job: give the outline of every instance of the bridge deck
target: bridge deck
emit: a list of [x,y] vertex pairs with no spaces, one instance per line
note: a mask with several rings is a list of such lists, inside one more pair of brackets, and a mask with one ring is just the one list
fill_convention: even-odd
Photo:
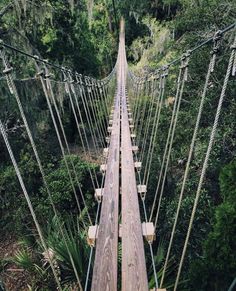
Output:
[[107,290],[117,290],[117,265],[118,243],[118,215],[119,193],[119,181],[120,149],[120,94],[117,94],[115,100],[115,107],[113,117],[112,130],[110,140],[110,144],[107,163],[106,175],[103,194],[101,211],[96,249],[95,259],[91,290],[98,290],[102,291]]
[[147,274],[145,261],[143,241],[138,200],[137,187],[136,183],[134,165],[130,133],[125,97],[122,97],[122,135],[121,147],[122,149],[121,154],[122,188],[122,291],[130,291],[137,290],[144,291],[148,290]]
[[[122,105],[121,136],[121,182],[122,204],[122,291],[131,291],[135,290],[146,291],[148,290],[148,284],[143,242],[142,229],[140,217],[137,188],[133,156],[130,129],[129,125],[125,89],[125,70],[122,76],[123,77]],[[121,59],[125,59],[125,55],[124,57]]]
[[117,291],[117,275],[118,217],[119,188],[120,144],[120,136],[121,138],[121,161],[122,211],[122,291],[148,291],[148,286],[141,223],[140,218],[137,189],[134,166],[131,140],[127,108],[125,89],[126,81],[126,69],[127,65],[125,52],[124,25],[122,23],[121,28],[119,49],[117,67],[117,93],[115,101],[115,108],[113,118],[111,140],[109,151],[102,206],[99,226],[92,283],[92,290],[101,291]]

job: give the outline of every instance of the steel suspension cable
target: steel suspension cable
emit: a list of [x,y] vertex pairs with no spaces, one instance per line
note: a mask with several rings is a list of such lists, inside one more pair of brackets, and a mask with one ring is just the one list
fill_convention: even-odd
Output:
[[[157,187],[156,189],[159,189],[160,184],[162,176],[162,171],[163,173],[165,159],[167,152],[172,129],[173,124],[177,106],[179,98],[179,95],[181,83],[181,78],[183,69],[182,64],[179,69],[179,73],[177,81],[177,88],[175,96],[175,100],[173,109],[170,123],[168,133],[164,151],[162,160],[161,167],[158,180]],[[157,197],[157,190],[156,190],[153,202],[151,213],[149,219],[150,222],[152,219],[154,209]]]
[[141,112],[141,108],[142,102],[141,104],[142,98],[145,94],[146,82],[146,78],[144,77],[143,76],[141,85],[141,89],[140,93],[141,93],[139,97],[140,98],[139,101],[140,101],[138,105],[138,110],[137,114],[138,112],[137,116],[138,120],[139,120]]
[[95,91],[97,95],[97,97],[102,105],[101,108],[102,106],[102,111],[104,114],[104,118],[103,116],[105,123],[105,128],[107,128],[108,124],[109,117],[109,113],[108,109],[109,110],[106,103],[106,99],[104,98],[103,93],[101,86],[101,84],[96,80],[94,78],[92,82],[94,83]]
[[[145,122],[144,121],[141,125],[142,129],[143,127],[142,144],[140,152],[140,160],[142,160],[143,151],[145,147],[146,143],[147,133],[147,129],[150,122],[150,116],[153,106],[153,96],[152,91],[151,93],[149,89],[148,95],[147,95],[149,100],[146,100],[147,105],[148,109],[147,107]],[[152,80],[148,80],[148,85],[151,81],[152,83],[151,87],[153,88],[153,77]]]
[[207,91],[211,74],[213,72],[214,68],[215,61],[215,57],[214,57],[218,51],[219,46],[217,45],[219,44],[218,39],[215,42],[213,49],[212,55],[210,60],[203,90],[200,102],[197,116],[194,130],[193,134],[189,151],[188,158],[186,165],[182,184],[178,202],[174,223],[172,228],[171,235],[166,256],[162,274],[160,286],[162,287],[164,280],[167,267],[171,250],[175,232],[179,215],[181,205],[184,192],[186,183],[188,176],[193,152],[196,140],[200,122],[204,105]]
[[[40,70],[39,66],[38,65],[36,61],[35,63],[36,69],[38,73],[38,74],[43,90],[47,103],[49,109],[50,115],[52,119],[55,130],[59,144],[62,154],[63,160],[65,164],[69,179],[72,189],[76,202],[80,215],[82,212],[80,205],[75,188],[69,165],[67,161],[66,155],[61,138],[57,124],[53,111],[50,100],[49,93],[47,87],[43,78],[44,72],[45,71]],[[83,225],[84,223],[82,219]]]
[[[170,159],[175,132],[178,119],[178,116],[182,99],[183,94],[185,85],[186,80],[187,82],[188,65],[190,56],[190,52],[188,52],[183,56],[182,61],[182,63],[181,68],[184,70],[180,71],[183,73],[178,87],[180,87],[179,93],[176,97],[177,101],[176,104],[176,111],[174,115],[172,126],[170,126],[170,131],[169,129],[168,136],[165,151],[163,158],[163,165],[162,169],[164,168],[164,164],[165,162],[165,167],[162,181],[158,204],[154,226],[156,230],[156,227],[158,218],[163,194],[165,182],[166,177]],[[162,176],[162,172],[160,172],[158,182],[158,186],[156,189],[155,197],[154,200],[156,201],[157,194],[159,190],[159,187]],[[166,159],[166,164],[165,161],[165,157]],[[168,151],[166,150],[168,147]],[[166,154],[167,152],[167,156],[166,158]]]
[[[92,262],[92,259],[94,251],[94,246],[91,246],[90,249],[89,259],[86,275],[86,279],[85,284],[84,291],[87,291],[88,288],[89,278]],[[101,207],[101,202],[98,202],[97,210],[96,212],[95,225],[99,224],[98,223],[99,212]],[[97,234],[97,229],[96,232],[95,237]]]
[[89,126],[92,138],[94,145],[94,146],[97,150],[98,153],[99,144],[98,146],[98,141],[94,128],[92,124],[92,119],[89,107],[87,100],[85,91],[82,79],[81,80],[81,75],[78,80],[77,78],[77,82],[79,85],[79,89],[82,102],[85,113]]
[[72,171],[74,175],[76,182],[77,186],[78,186],[81,197],[90,222],[92,224],[91,219],[86,202],[84,196],[79,180],[75,166],[74,162],[71,156],[71,153],[66,135],[63,124],[61,116],[56,102],[54,94],[49,76],[50,76],[48,69],[45,64],[45,73],[46,71],[45,79],[46,85],[49,93],[52,100],[53,105],[55,109],[57,117],[62,134],[66,147],[68,155],[69,155],[69,160],[72,167]]
[[136,81],[137,83],[137,90],[134,101],[135,104],[134,105],[133,117],[135,124],[137,121],[136,119],[138,107],[140,95],[141,87],[141,81],[140,79]]
[[103,88],[104,94],[107,101],[107,111],[109,112],[112,105],[112,97],[114,94],[113,90],[112,92],[113,86],[114,78],[112,77],[109,82],[110,82],[109,85],[110,86],[105,86],[104,84]]
[[[109,117],[109,109],[108,98],[108,94],[107,96],[104,82],[100,81],[98,83],[99,85],[99,89],[101,96],[104,100],[105,109],[107,114],[106,115],[108,119]],[[106,85],[107,86],[108,86],[110,82]]]
[[106,135],[106,131],[107,127],[106,120],[103,116],[101,116],[102,113],[106,113],[103,115],[107,117],[106,112],[104,110],[103,102],[100,100],[97,88],[97,86],[96,82],[92,79],[91,78],[90,83],[92,90],[92,92],[97,111],[97,115],[100,121],[103,134],[103,139],[104,139]]
[[[149,248],[151,256],[152,264],[154,274],[155,286],[157,290],[158,288],[158,282],[156,269],[154,257],[153,252],[152,241],[148,241]],[[148,221],[146,208],[145,201],[145,194],[143,197],[140,192],[140,198],[142,202],[143,211],[144,213],[145,223],[149,222]],[[139,183],[141,186],[141,179],[140,170],[138,170],[137,173]],[[135,158],[137,161],[137,155],[135,152]]]
[[99,108],[98,103],[98,102],[95,90],[94,85],[95,84],[91,83],[90,78],[87,77],[87,82],[91,100],[94,107],[95,117],[97,119],[99,128],[100,129],[101,137],[101,141],[104,147],[105,144],[104,141],[106,133],[106,127],[101,117]]
[[98,137],[99,142],[103,148],[104,146],[101,129],[100,128],[98,124],[98,120],[97,120],[95,111],[94,106],[94,102],[92,101],[91,94],[91,88],[88,86],[87,81],[84,81],[83,84],[84,96],[84,100],[87,105],[88,111],[91,117],[91,123],[94,123],[97,134],[96,134],[95,132],[95,136],[97,135]]
[[[72,94],[74,95],[73,91],[71,95],[71,89],[69,85],[68,77],[65,74],[66,73],[62,71],[64,74],[65,90],[66,93],[68,94],[70,102],[72,109],[73,115],[75,119],[76,123],[76,126],[79,134],[82,146],[84,152],[86,155],[86,146],[85,146],[81,130],[79,124],[78,118],[76,112],[73,99],[72,98]],[[94,178],[90,168],[89,169],[89,173],[94,190],[95,192],[95,190],[98,185],[98,183],[96,173],[95,174],[95,180],[94,182]],[[85,134],[85,138],[86,144],[88,149],[89,157],[91,157],[91,154],[90,149],[87,143],[87,137]],[[79,115],[81,119],[81,113],[79,109]],[[75,95],[74,98],[78,103],[78,101]],[[82,127],[84,131],[84,124]],[[81,121],[82,123],[82,118]]]
[[[88,110],[84,101],[84,99],[81,87],[79,85],[79,89],[77,90],[76,97],[77,95],[78,102],[76,102],[76,107],[78,111],[77,104],[79,101],[79,96],[81,97],[83,108],[85,113],[86,121],[88,125],[92,140],[94,148],[96,152],[97,156],[99,156],[99,150],[98,141],[96,137],[96,135],[94,131],[93,124],[92,126],[91,120],[89,116]],[[76,88],[78,86],[75,86],[75,90]]]
[[[149,248],[151,256],[153,270],[154,274],[155,286],[158,290],[158,282],[156,269],[155,262],[154,258],[152,245],[152,241],[148,241]],[[143,211],[144,213],[145,223],[149,222],[148,221],[146,208],[145,201],[145,195],[142,196],[141,192],[140,195],[139,195],[142,202]],[[139,183],[141,186],[141,179],[140,170],[137,170],[137,174]],[[137,155],[135,152],[135,157],[137,161]]]
[[145,82],[143,78],[141,85],[141,86],[138,102],[137,107],[136,114],[134,118],[134,119],[136,126],[139,122],[141,112],[142,102],[142,97],[144,94],[144,84]]
[[[155,102],[155,94],[156,78],[154,78],[153,81],[151,93],[151,105],[149,106],[149,110],[147,119],[147,123],[145,129],[143,146],[142,147],[140,156],[140,160],[143,161],[145,150],[146,152],[147,141],[150,128],[151,124],[151,119],[153,115],[153,111]],[[154,127],[154,122],[153,125]]]
[[185,240],[184,245],[178,270],[174,287],[174,291],[176,291],[178,285],[181,272],[185,256],[189,240],[196,211],[201,192],[202,187],[204,179],[208,165],[208,163],[213,145],[216,132],[223,103],[230,75],[232,72],[232,68],[233,70],[236,56],[236,38],[235,36],[233,44],[231,48],[231,52],[226,73],[223,84],[222,89],[218,103],[217,109],[216,111],[215,118],[209,140],[208,146],[203,164],[203,165],[197,189],[193,207]]
[[[146,176],[146,173],[148,165],[148,161],[150,156],[151,150],[154,145],[153,144],[153,133],[157,122],[156,118],[158,118],[158,108],[160,100],[160,96],[162,96],[158,94],[157,97],[158,95],[156,106],[156,108],[154,108],[155,100],[155,94],[153,90],[152,96],[153,94],[152,106],[149,118],[148,119],[148,123],[146,135],[145,139],[145,143],[142,150],[140,160],[143,164],[145,155],[147,143],[147,135],[149,131],[150,126],[152,126],[150,142],[148,148],[148,150],[145,163],[144,171],[145,175],[143,176]],[[154,109],[154,119],[152,125],[151,124],[151,119],[153,112]],[[157,80],[160,78],[159,74]],[[144,180],[143,178],[143,184],[144,182],[145,178]]]
[[104,118],[106,123],[106,128],[107,128],[109,120],[109,108],[108,106],[106,97],[103,90],[103,86],[102,83],[96,80],[94,80],[95,85],[97,89],[97,93],[99,97],[100,101],[102,104],[104,114]]
[[62,291],[61,283],[56,270],[53,264],[53,262],[49,253],[49,250],[44,239],[42,231],[38,221],[33,207],[28,193],[26,188],[22,177],[17,163],[10,145],[8,139],[8,138],[1,120],[0,121],[0,131],[2,135],[10,157],[15,171],[21,187],[26,200],[32,217],[36,228],[43,248],[48,257],[50,266],[52,270],[55,280],[59,290]]
[[95,124],[98,136],[99,136],[100,142],[102,147],[104,147],[104,142],[103,135],[102,131],[101,126],[98,121],[98,119],[96,114],[94,100],[92,100],[91,89],[87,82],[87,78],[85,81],[85,84],[89,103],[90,104],[91,112],[93,117],[93,121]]
[[133,117],[134,118],[136,114],[136,110],[138,101],[139,89],[139,81],[136,79],[132,79],[134,78],[130,77],[131,79],[131,83],[132,82],[135,84],[132,86],[133,90],[132,107]]
[[[85,284],[84,291],[87,291],[88,288],[89,278],[92,262],[92,258],[94,251],[94,249],[95,245],[91,245],[89,257],[89,260],[86,275],[86,279]],[[101,207],[102,200],[99,200],[98,198],[97,202],[98,204],[96,213],[95,224],[96,225],[98,224],[99,216],[99,214]],[[102,178],[101,187],[103,189],[105,181],[106,173],[105,171]],[[105,163],[107,162],[108,156],[108,154],[105,158]],[[97,235],[97,233],[98,229],[96,229],[95,238]],[[108,148],[110,143],[110,138],[108,141]]]
[[130,95],[129,94],[130,98],[129,101],[131,104],[133,116],[134,116],[134,112],[136,103],[135,102],[137,98],[138,86],[137,80],[133,75],[132,76],[130,71],[128,71],[127,74],[128,78],[127,79],[128,83],[127,81],[127,87],[132,91]]
[[163,70],[163,74],[161,76],[159,85],[159,89],[158,100],[155,112],[154,121],[155,126],[153,126],[151,134],[151,139],[149,144],[148,153],[146,160],[144,173],[143,176],[143,184],[149,185],[148,184],[151,166],[152,159],[154,151],[156,138],[159,125],[161,110],[162,108],[165,91],[166,79],[168,76],[168,68],[164,66]]
[[20,99],[13,80],[11,73],[11,69],[8,64],[8,62],[5,55],[3,51],[1,51],[1,57],[3,61],[4,66],[5,66],[4,72],[5,72],[8,85],[10,92],[15,96],[21,116],[23,120],[29,140],[35,156],[41,175],[42,176],[43,184],[45,188],[47,193],[55,216],[57,220],[59,225],[59,229],[66,246],[69,255],[73,268],[75,274],[79,285],[81,285],[78,273],[75,267],[73,259],[69,250],[68,245],[66,241],[64,232],[62,228],[58,213],[57,212],[55,205],[53,201],[51,193],[49,189],[44,170],[39,156],[38,151],[29,127]]
[[[76,104],[77,112],[78,110],[80,120],[82,125],[83,134],[84,134],[85,141],[90,158],[92,158],[92,155],[90,147],[88,140],[88,138],[85,130],[85,126],[82,115],[79,104],[78,103],[78,98],[72,81],[70,81],[70,83],[68,85],[73,95],[75,104]],[[98,181],[97,174],[94,168],[93,169],[93,175],[91,173],[91,178],[94,174],[96,185],[97,188],[99,184]],[[75,119],[77,120],[77,118]],[[77,123],[77,121],[75,122]],[[84,144],[83,142],[82,144]],[[89,171],[91,172],[91,170]],[[81,136],[82,138],[82,135]]]
[[139,123],[140,125],[137,136],[137,145],[139,146],[141,142],[142,132],[143,134],[143,129],[145,128],[144,123],[144,119],[147,109],[147,105],[148,101],[147,103],[148,91],[148,85],[149,81],[147,80],[146,79],[145,85],[144,96],[142,96],[142,101],[144,101],[144,105],[143,109],[141,113],[140,120],[138,120],[137,127]]

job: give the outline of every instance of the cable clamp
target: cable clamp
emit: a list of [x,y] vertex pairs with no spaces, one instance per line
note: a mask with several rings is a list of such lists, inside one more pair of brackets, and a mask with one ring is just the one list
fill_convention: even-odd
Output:
[[33,57],[36,61],[40,61],[38,60],[40,59],[38,55],[33,55]]
[[236,50],[236,42],[230,46],[231,50]]
[[214,41],[216,42],[220,40],[223,36],[223,34],[221,30],[218,30],[215,34],[213,38]]
[[213,42],[214,42],[213,48],[211,52],[211,54],[215,54],[219,51],[221,39],[222,39],[223,34],[221,30],[218,30],[215,34],[213,38]]
[[85,76],[84,75],[85,85],[88,86],[90,85],[88,79],[88,78],[89,77]]
[[[181,59],[181,64],[180,69],[184,69],[184,75],[183,77],[186,82],[188,78],[188,70],[190,57],[192,52],[191,50],[187,50],[183,55]],[[179,79],[178,82],[180,81]]]
[[82,79],[82,74],[78,74],[79,80],[80,80],[80,84],[83,85],[85,84]]
[[49,73],[46,69],[46,72],[44,76],[45,79],[49,79],[55,76],[53,75],[55,74]]
[[70,69],[68,72],[69,79],[69,83],[72,84],[75,82],[72,76],[72,73]]
[[80,84],[79,74],[76,72],[75,73],[75,79],[77,84]]
[[182,59],[182,68],[185,68],[189,66],[189,62],[192,51],[191,50],[187,50],[183,55],[181,61]]
[[156,80],[158,80],[160,77],[160,69],[157,69],[155,72],[156,76]]
[[2,57],[3,64],[5,68],[4,67],[3,73],[6,74],[6,75],[11,73],[13,69],[13,67],[9,66],[8,63],[6,56],[5,57],[4,47],[2,47],[4,46],[0,47],[1,59]]
[[8,74],[12,72],[13,68],[11,67],[6,67],[3,71],[4,74]]
[[50,74],[47,66],[48,62],[48,60],[46,59],[43,60],[44,66],[44,77],[45,79],[49,79],[53,77],[54,76],[51,72]]
[[53,75],[49,74],[45,74],[44,77],[46,79],[48,79]]
[[37,76],[43,76],[44,78],[45,73],[43,68],[42,70],[37,72],[36,75]]
[[162,66],[164,67],[162,68],[164,73],[163,74],[164,77],[167,77],[169,73],[169,65],[164,65],[166,66]]
[[68,80],[68,78],[65,71],[66,70],[65,67],[62,67],[61,72],[62,70],[63,78],[63,82],[67,82]]

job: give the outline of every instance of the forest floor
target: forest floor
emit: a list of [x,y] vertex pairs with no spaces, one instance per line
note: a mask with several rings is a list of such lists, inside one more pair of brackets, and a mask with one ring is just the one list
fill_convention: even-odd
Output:
[[10,235],[5,235],[7,236],[0,237],[0,291],[1,289],[2,291],[1,286],[2,282],[5,289],[2,290],[10,291],[19,291],[28,290],[27,284],[29,280],[27,272],[22,269],[19,269],[11,260],[15,253],[19,250],[20,246],[17,241],[17,240],[14,236]]

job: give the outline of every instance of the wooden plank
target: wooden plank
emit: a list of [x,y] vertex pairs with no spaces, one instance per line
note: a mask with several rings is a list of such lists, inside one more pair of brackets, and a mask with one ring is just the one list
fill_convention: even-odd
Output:
[[125,87],[126,71],[125,73],[126,63],[124,37],[121,41],[123,55],[122,56],[122,71],[121,75],[122,93],[122,109],[121,132],[121,173],[122,201],[122,291],[148,291],[148,284],[143,242],[142,227],[140,217],[137,188],[131,140],[131,135],[128,117],[128,112],[125,91]]
[[115,103],[109,149],[108,154],[107,166],[104,187],[101,210],[98,236],[96,242],[96,249],[93,273],[91,290],[98,291],[104,291],[106,290],[117,291],[117,265],[118,243],[118,218],[119,186],[120,142],[120,96],[118,93],[115,99]]
[[[119,166],[120,144],[120,134],[122,143],[121,160],[121,176],[122,180],[121,184],[122,200],[122,291],[148,291],[148,285],[143,240],[142,227],[140,217],[137,188],[133,156],[133,152],[134,148],[132,147],[127,104],[125,90],[126,68],[127,66],[125,53],[124,30],[124,23],[121,23],[121,28],[117,72],[117,94],[114,102],[112,129],[111,133],[109,150],[105,151],[108,156],[107,165],[99,227],[98,236],[96,242],[96,250],[91,290],[96,291],[117,291],[117,264],[118,242],[118,212],[119,190]],[[120,126],[121,113],[119,109],[122,101],[122,121]]]

